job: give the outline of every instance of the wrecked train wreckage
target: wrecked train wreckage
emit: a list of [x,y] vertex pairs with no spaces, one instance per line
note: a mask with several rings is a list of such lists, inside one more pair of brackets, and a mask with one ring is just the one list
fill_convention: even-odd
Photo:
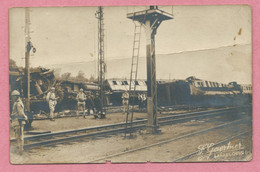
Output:
[[[54,70],[52,70],[39,67],[37,68],[33,68],[29,70],[31,70],[30,77],[30,112],[26,109],[25,108],[25,112],[28,117],[28,121],[26,125],[26,128],[31,127],[31,124],[33,120],[33,116],[34,114],[38,114],[42,112],[48,112],[48,105],[46,101],[46,95],[52,86],[55,86],[57,81],[56,82],[55,77],[53,71]],[[24,98],[27,93],[26,84],[26,77],[24,73],[24,68],[20,68],[12,66],[10,66],[9,69],[9,85],[10,83],[9,89],[9,93],[10,101],[11,101],[11,92],[14,90],[18,90],[20,93],[23,102],[25,102]],[[10,102],[10,112],[12,108],[12,102]]]
[[[98,91],[98,87],[96,83],[89,83],[67,79],[56,78],[54,74],[54,70],[53,70],[40,67],[36,68],[29,69],[31,70],[30,76],[30,112],[25,109],[25,113],[26,113],[29,119],[26,125],[26,129],[30,129],[32,123],[34,119],[45,119],[49,117],[49,108],[48,104],[46,100],[47,93],[49,92],[52,87],[55,87],[55,93],[57,100],[57,104],[55,108],[55,112],[63,112],[67,110],[75,110],[77,105],[76,97],[78,92],[80,88],[83,88],[86,95],[93,95]],[[27,94],[26,83],[26,77],[24,74],[24,69],[16,66],[9,66],[9,82],[10,86],[9,90],[10,100],[10,113],[12,108],[11,95],[12,90],[17,90],[20,92],[22,100],[25,102],[25,95]]]

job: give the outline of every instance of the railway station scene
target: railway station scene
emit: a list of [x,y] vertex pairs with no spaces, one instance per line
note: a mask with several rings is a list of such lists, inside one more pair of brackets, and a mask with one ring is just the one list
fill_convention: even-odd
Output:
[[223,5],[221,6],[131,6],[109,7],[98,6],[88,7],[22,7],[9,9],[9,64],[10,136],[10,164],[49,164],[72,163],[130,163],[163,162],[205,162],[248,161],[252,160],[252,70],[251,7],[243,5]]

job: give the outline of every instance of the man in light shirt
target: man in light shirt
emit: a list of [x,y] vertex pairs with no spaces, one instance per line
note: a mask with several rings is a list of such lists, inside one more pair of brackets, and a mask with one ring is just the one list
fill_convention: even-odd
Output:
[[49,105],[50,111],[50,120],[53,121],[54,121],[54,113],[53,115],[55,108],[55,107],[57,103],[55,93],[55,88],[53,87],[52,86],[51,90],[47,95],[46,99]]
[[79,114],[79,112],[82,107],[83,109],[83,114],[84,118],[86,118],[85,115],[85,103],[86,97],[85,93],[84,93],[82,88],[81,88],[79,93],[77,95],[76,100],[78,101],[77,106],[77,117]]
[[20,93],[16,90],[15,90],[11,93],[14,102],[12,111],[11,116],[12,127],[13,127],[19,150],[20,155],[21,154],[23,153],[24,139],[24,125],[26,124],[25,120],[26,122],[28,119],[28,118],[25,114],[24,109],[24,105],[20,97]]

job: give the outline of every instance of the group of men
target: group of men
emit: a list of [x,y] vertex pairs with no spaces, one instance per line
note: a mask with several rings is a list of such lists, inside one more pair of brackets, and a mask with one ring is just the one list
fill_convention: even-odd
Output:
[[[17,140],[20,154],[21,153],[23,152],[24,138],[24,125],[25,125],[28,118],[25,113],[24,109],[24,105],[20,97],[20,93],[16,90],[15,90],[11,93],[13,102],[13,107],[11,115],[11,121],[12,127],[14,130],[15,136]],[[86,106],[87,108],[87,115],[90,115],[92,110],[92,114],[93,113],[95,118],[98,118],[98,114],[102,116],[104,115],[102,111],[101,103],[98,95],[94,96],[90,94],[86,95],[83,90],[82,87],[76,97],[77,103],[77,116],[79,116],[79,113],[82,109],[84,118],[86,118]],[[55,106],[57,105],[57,101],[58,97],[56,97],[55,93],[55,89],[53,86],[48,93],[46,97],[46,100],[48,103],[50,111],[50,120],[54,122],[54,116]],[[122,95],[123,114],[127,112],[127,107],[129,103],[129,93],[125,91]],[[146,95],[144,94],[140,94],[138,95],[139,107],[140,109],[145,107]]]
[[[24,125],[25,125],[28,118],[26,114],[25,115],[25,110],[24,105],[20,97],[20,93],[16,90],[15,90],[11,93],[13,104],[13,106],[12,111],[10,117],[11,125],[14,131],[15,136],[17,141],[18,147],[20,154],[24,153],[23,152],[24,138]],[[98,95],[94,96],[90,95],[86,95],[83,91],[83,89],[80,89],[79,93],[78,93],[76,98],[77,102],[77,116],[79,116],[79,112],[82,108],[83,110],[83,115],[85,119],[86,117],[85,112],[85,108],[86,106],[88,111],[87,112],[89,116],[90,114],[91,109],[93,113],[95,118],[98,118],[99,113],[101,117],[105,117],[102,111],[101,103],[99,98]],[[49,106],[50,111],[50,115],[49,116],[51,121],[54,121],[54,116],[55,106],[57,105],[57,101],[58,97],[56,97],[55,93],[55,89],[53,86],[47,94],[46,99],[46,100]]]
[[[80,111],[83,111],[83,115],[85,119],[86,117],[86,106],[87,108],[87,115],[90,115],[92,110],[92,112],[95,118],[99,118],[97,114],[101,113],[101,104],[99,99],[98,94],[96,96],[92,96],[91,94],[86,95],[84,92],[85,91],[81,88],[76,97],[77,103],[77,110],[76,114],[78,118]],[[54,117],[53,112],[54,114],[55,107],[57,103],[57,99],[55,95],[55,88],[53,87],[49,93],[47,95],[46,99],[49,105],[50,113],[50,120],[53,121],[54,121]]]
[[[76,97],[77,103],[77,113],[76,111],[77,117],[78,117],[81,110],[83,111],[83,115],[85,119],[86,117],[86,106],[87,108],[87,115],[90,115],[91,112],[91,110],[94,115],[95,118],[99,118],[97,114],[101,113],[101,105],[98,96],[99,95],[93,96],[91,94],[87,95],[84,92],[82,87]],[[50,92],[47,95],[46,99],[48,103],[50,111],[50,120],[53,121],[54,121],[54,113],[55,107],[57,103],[57,99],[55,95],[55,89],[56,88],[52,87]]]
[[[25,110],[24,105],[20,97],[20,93],[16,90],[13,90],[11,94],[13,103],[12,112],[10,116],[11,125],[14,131],[15,137],[17,142],[19,153],[21,154],[23,153],[24,141],[24,126],[28,120],[28,118],[26,114],[25,115]],[[57,103],[55,95],[55,88],[53,87],[49,93],[47,95],[46,100],[48,101],[50,110],[50,117],[52,121],[54,120],[53,117],[53,113],[55,109],[55,107]]]

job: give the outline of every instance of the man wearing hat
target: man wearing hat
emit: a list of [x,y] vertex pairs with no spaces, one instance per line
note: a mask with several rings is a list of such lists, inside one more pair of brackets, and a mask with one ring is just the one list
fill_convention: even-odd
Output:
[[24,105],[21,99],[20,98],[20,93],[16,90],[15,90],[11,93],[13,101],[14,102],[12,111],[11,115],[11,119],[13,130],[14,128],[15,135],[18,145],[19,149],[19,153],[21,154],[23,153],[24,137],[24,129],[25,121],[29,120],[28,119],[24,112]]
[[77,115],[78,117],[79,113],[80,110],[82,106],[83,108],[83,114],[85,119],[85,103],[86,97],[85,93],[84,93],[82,88],[81,88],[79,93],[78,93],[76,98],[78,102],[77,105]]
[[55,88],[53,87],[52,86],[51,90],[47,95],[46,99],[49,105],[50,111],[50,120],[53,121],[54,121],[54,117],[53,112],[54,114],[55,107],[57,103],[55,93]]

